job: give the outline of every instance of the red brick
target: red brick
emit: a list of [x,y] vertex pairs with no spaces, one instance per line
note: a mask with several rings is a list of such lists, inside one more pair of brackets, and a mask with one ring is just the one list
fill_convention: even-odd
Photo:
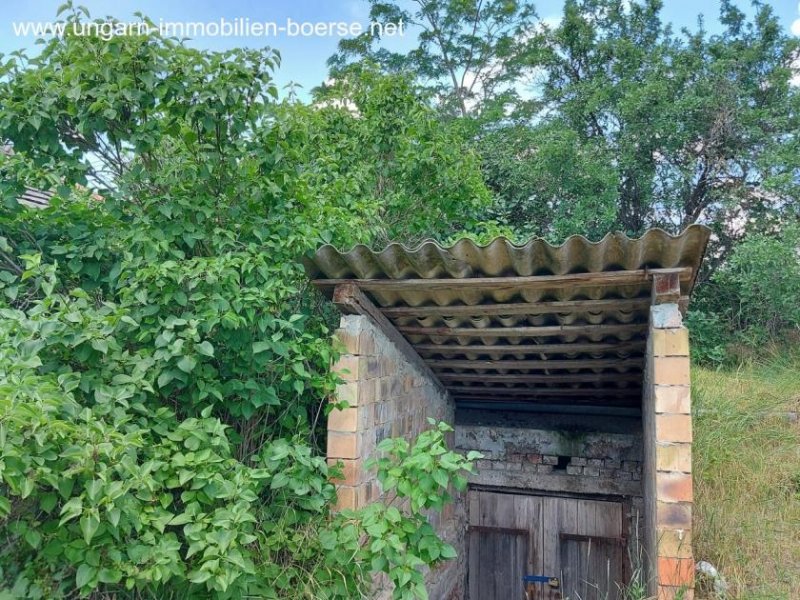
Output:
[[657,414],[655,418],[656,426],[656,442],[690,443],[692,440],[692,421],[690,415],[672,414]]
[[694,590],[690,588],[673,586],[659,586],[658,591],[657,600],[694,600]]
[[334,509],[339,510],[356,509],[357,503],[356,488],[347,486],[337,486],[337,500]]
[[657,501],[656,510],[657,510],[656,519],[657,528],[662,529],[677,529],[690,530],[692,526],[692,505],[687,503],[672,503]]
[[691,444],[683,443],[674,444],[668,443],[656,443],[656,467],[658,471],[671,471],[685,473],[691,473],[692,469],[692,463]]
[[364,359],[358,356],[347,354],[341,356],[332,367],[332,371],[338,374],[340,378],[346,381],[357,381],[360,377],[361,373],[364,368]]
[[360,508],[374,502],[378,501],[381,496],[381,492],[379,484],[377,481],[373,481],[360,484],[356,489],[356,506]]
[[354,407],[341,410],[337,409],[332,410],[328,417],[328,431],[351,432],[356,432],[358,429],[358,409]]
[[328,463],[331,468],[337,468],[342,474],[342,478],[331,478],[331,481],[339,485],[354,486],[360,484],[365,475],[361,459],[343,459],[329,458]]
[[692,475],[687,473],[666,473],[660,472],[656,474],[657,484],[657,497],[659,501],[666,502],[692,502],[693,496]]
[[664,557],[687,558],[692,558],[692,536],[689,530],[658,528],[656,535],[658,549],[657,554]]
[[680,297],[680,279],[678,273],[658,273],[653,275],[653,288],[652,295],[655,303],[659,304],[667,302],[677,302]]
[[341,345],[344,353],[357,355],[359,352],[359,335],[346,329],[338,329],[335,333],[335,337]]
[[678,329],[656,329],[651,332],[652,341],[653,355],[657,357],[674,356],[681,356],[685,357],[689,355],[689,347],[688,330],[684,328]]
[[693,587],[694,579],[694,563],[692,559],[688,558],[659,557],[658,562],[658,581],[660,585],[680,587],[684,586],[689,587]]
[[345,402],[350,406],[357,406],[359,403],[360,388],[362,384],[361,383],[353,381],[352,381],[337,385],[336,390],[336,400],[339,402]]
[[370,331],[362,331],[359,337],[359,354],[368,356],[375,354],[375,341],[373,333]]

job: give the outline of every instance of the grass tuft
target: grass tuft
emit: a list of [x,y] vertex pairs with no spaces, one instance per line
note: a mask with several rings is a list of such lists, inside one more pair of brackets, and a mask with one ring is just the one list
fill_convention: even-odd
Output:
[[[718,568],[730,586],[729,597],[756,600],[800,598],[800,424],[797,417],[800,412],[800,354],[776,354],[769,358],[751,363],[734,371],[715,371],[694,367],[693,374],[695,513],[694,536],[695,560],[708,560]],[[708,593],[700,591],[699,597],[713,597]]]

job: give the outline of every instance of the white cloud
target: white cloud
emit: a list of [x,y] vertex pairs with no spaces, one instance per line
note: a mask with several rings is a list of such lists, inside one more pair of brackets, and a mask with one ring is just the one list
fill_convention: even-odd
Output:
[[800,18],[797,18],[791,25],[791,30],[792,34],[796,36],[800,36]]

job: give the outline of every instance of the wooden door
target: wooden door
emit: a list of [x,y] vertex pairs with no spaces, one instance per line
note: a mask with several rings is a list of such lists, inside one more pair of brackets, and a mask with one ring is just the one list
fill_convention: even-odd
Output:
[[[615,502],[471,490],[469,494],[469,600],[616,600],[621,597],[619,589],[624,577],[624,550],[622,504]],[[560,583],[557,588],[541,583],[529,585],[527,593],[522,581],[523,575],[538,575],[558,578]]]

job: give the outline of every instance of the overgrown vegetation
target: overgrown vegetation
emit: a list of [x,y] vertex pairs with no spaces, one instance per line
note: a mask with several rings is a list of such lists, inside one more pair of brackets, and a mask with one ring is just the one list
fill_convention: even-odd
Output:
[[[418,567],[452,557],[453,550],[438,539],[421,512],[439,508],[469,462],[443,447],[444,424],[422,435],[414,447],[384,446],[399,469],[381,462],[378,473],[406,504],[332,516],[333,491],[317,431],[337,380],[328,370],[335,356],[325,305],[306,286],[299,258],[323,241],[345,244],[393,235],[435,231],[441,236],[474,223],[473,212],[489,200],[474,157],[451,131],[439,126],[404,77],[364,79],[351,92],[359,117],[342,107],[316,108],[277,103],[270,74],[280,58],[271,51],[200,52],[161,37],[102,39],[72,36],[47,42],[35,59],[17,55],[4,63],[0,85],[0,137],[14,146],[1,160],[4,208],[0,216],[0,525],[6,549],[0,554],[3,588],[16,597],[53,598],[92,594],[106,597],[357,598],[376,572],[386,572],[398,598],[426,597]],[[26,184],[58,191],[48,210],[33,211],[15,202]],[[66,16],[71,22],[88,17],[78,8]],[[86,184],[100,189],[102,199],[83,191]]]
[[[453,557],[425,521],[425,511],[440,509],[470,461],[445,449],[443,424],[435,424],[411,446],[397,439],[381,445],[388,456],[375,465],[386,489],[396,491],[398,504],[333,515],[329,468],[322,457],[324,411],[334,400],[332,310],[308,286],[298,260],[324,241],[343,246],[401,240],[542,236],[555,241],[576,232],[596,238],[614,228],[636,236],[652,225],[674,230],[703,221],[716,233],[690,318],[698,361],[727,367],[749,350],[789,336],[798,329],[798,142],[800,93],[789,84],[799,44],[783,32],[769,5],[756,5],[752,20],[730,2],[722,2],[721,33],[675,32],[661,21],[659,1],[568,0],[559,25],[540,22],[530,2],[436,2],[369,2],[375,19],[404,19],[423,28],[417,49],[388,54],[367,36],[344,43],[331,64],[334,81],[316,92],[312,105],[280,100],[271,76],[281,57],[270,49],[203,52],[164,38],[73,36],[45,41],[35,57],[16,52],[0,64],[0,388],[0,591],[16,597],[180,597],[355,598],[378,571],[387,574],[398,598],[426,598],[419,568]],[[753,389],[741,406],[713,394],[734,385],[705,370],[698,378],[700,472],[727,503],[714,477],[753,472],[740,490],[761,499],[749,486],[768,447],[787,457],[791,431],[779,420],[752,421],[773,396]],[[700,555],[716,561],[743,590],[755,586],[755,574],[734,560],[756,558],[745,539],[729,551],[711,549],[724,518],[701,495]],[[49,209],[31,211],[16,201],[26,186],[56,191]],[[757,380],[775,375],[767,389],[794,394],[788,368],[744,371]],[[723,431],[754,449],[737,473]],[[91,19],[86,11],[67,2],[62,17],[74,23]],[[789,524],[798,517],[782,495],[776,500]],[[775,561],[770,571],[778,583],[783,574]],[[781,471],[784,491],[795,475]]]
[[702,287],[688,319],[692,334],[694,358],[702,363],[731,364],[775,340],[795,341],[800,327],[800,229],[795,225],[789,225],[781,232],[773,235],[757,234],[751,235],[735,248],[730,257]]
[[718,568],[730,587],[730,596],[745,599],[782,599],[800,597],[800,581],[797,576],[800,565],[800,545],[796,536],[800,514],[800,355],[783,349],[767,358],[751,362],[735,371],[721,371],[695,368],[693,378],[695,510],[694,546],[696,559],[709,561]]

